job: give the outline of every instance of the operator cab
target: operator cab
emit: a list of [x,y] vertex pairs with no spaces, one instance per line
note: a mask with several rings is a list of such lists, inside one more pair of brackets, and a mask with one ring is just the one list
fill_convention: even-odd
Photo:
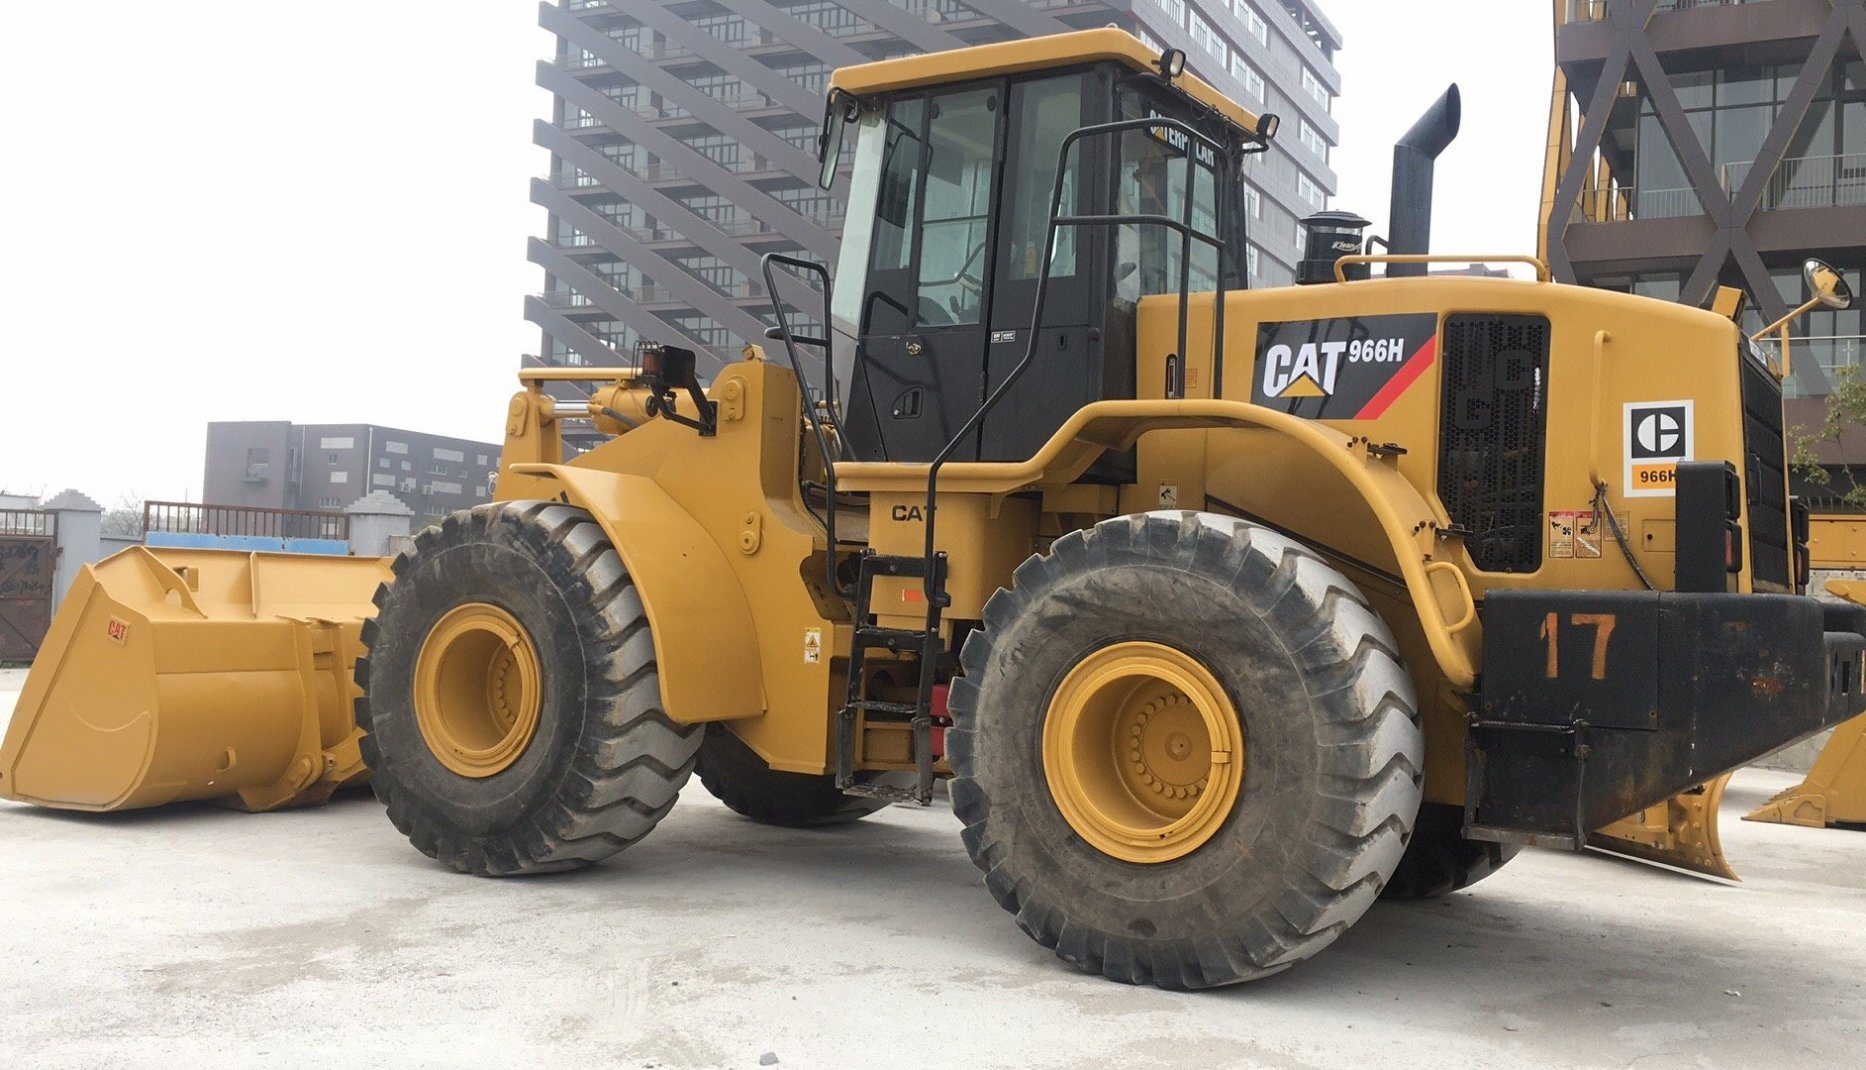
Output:
[[[1163,215],[1223,241],[1224,287],[1244,285],[1241,160],[1275,124],[1195,97],[1163,72],[1184,54],[1148,59],[1143,45],[1119,30],[1091,31],[1117,46],[1048,67],[1026,55],[1017,63],[976,57],[964,71],[939,70],[937,54],[839,71],[824,136],[825,175],[832,175],[846,124],[855,128],[849,208],[831,306],[833,366],[847,460],[926,462],[940,452],[1027,354],[1060,166],[1059,217]],[[1179,294],[1184,265],[1190,292],[1217,289],[1220,253],[1159,223],[1059,225],[1035,356],[1028,371],[952,453],[953,460],[1027,460],[1076,411],[1094,400],[1136,397],[1135,306],[1147,294]],[[1065,138],[1085,126],[1156,117],[1183,121],[1221,147],[1215,151],[1172,127],[1139,127],[1082,136],[1061,160]],[[1223,98],[1186,76],[1205,96]]]

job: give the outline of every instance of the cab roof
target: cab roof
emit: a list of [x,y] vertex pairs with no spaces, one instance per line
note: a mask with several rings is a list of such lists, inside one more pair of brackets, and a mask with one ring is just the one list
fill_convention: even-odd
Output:
[[[1108,27],[918,55],[839,68],[831,75],[830,87],[860,96],[1106,61],[1119,62],[1138,72],[1157,71],[1161,54],[1121,28]],[[1259,135],[1259,115],[1246,109],[1204,81],[1188,72],[1173,80],[1187,95],[1220,113],[1252,135]]]

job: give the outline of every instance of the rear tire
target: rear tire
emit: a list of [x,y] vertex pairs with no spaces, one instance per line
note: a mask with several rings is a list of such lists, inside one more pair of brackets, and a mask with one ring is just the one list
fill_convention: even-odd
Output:
[[[1123,982],[1184,990],[1266,977],[1322,950],[1365,912],[1399,862],[1420,801],[1424,745],[1413,687],[1390,633],[1352,584],[1302,546],[1266,528],[1213,514],[1164,512],[1113,519],[1057,540],[1049,554],[1018,567],[1012,589],[996,593],[962,652],[963,673],[951,690],[952,796],[968,850],[995,898],[1032,938],[1078,967]],[[1241,730],[1241,747],[1222,760],[1221,743],[1233,739],[1202,685],[1162,699],[1151,683],[1105,685],[1084,704],[1064,705],[1085,669],[1094,680],[1125,679],[1103,662],[1123,648],[1158,651],[1164,674],[1217,681]],[[1091,845],[1123,834],[1119,820],[1084,827],[1074,783],[1102,787],[1105,815],[1146,815],[1123,800],[1134,799],[1164,815],[1157,831],[1129,820],[1128,848]],[[1113,725],[1113,760],[1095,733],[1068,728],[1081,774],[1052,760],[1050,720],[1063,725]],[[1182,761],[1210,741],[1207,779],[1196,780],[1146,749],[1158,724],[1177,724],[1166,751]],[[1220,825],[1199,824],[1203,799],[1236,790]],[[1185,826],[1204,830],[1162,854],[1145,841],[1185,837]],[[1091,720],[1080,710],[1124,709],[1123,703],[1144,703],[1133,713]],[[1145,766],[1141,789],[1121,780],[1120,763]],[[1206,720],[1172,722],[1190,701]],[[1191,808],[1177,824],[1165,798]]]
[[661,708],[653,640],[639,594],[600,526],[583,510],[545,502],[510,502],[454,513],[441,526],[423,531],[393,565],[396,579],[376,592],[377,616],[362,629],[368,656],[358,659],[356,713],[373,788],[396,825],[420,851],[462,872],[495,876],[550,872],[592,864],[638,842],[668,813],[693,767],[702,736],[699,726],[674,723]]
[[[700,752],[697,776],[708,791],[736,813],[763,824],[789,828],[821,828],[851,823],[886,808],[888,801],[846,795],[836,788],[834,775],[810,775],[773,770],[725,725],[711,724]],[[912,782],[911,774],[868,774],[857,776],[863,780],[875,779],[903,787]]]
[[1405,853],[1383,892],[1383,898],[1402,901],[1435,898],[1469,887],[1495,872],[1518,853],[1520,845],[1470,840],[1462,835],[1464,815],[1462,807],[1436,803],[1424,803]]

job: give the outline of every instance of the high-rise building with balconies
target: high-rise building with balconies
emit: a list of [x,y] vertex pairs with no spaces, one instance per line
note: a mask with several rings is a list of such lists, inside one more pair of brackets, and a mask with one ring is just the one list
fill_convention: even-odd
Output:
[[[551,122],[538,122],[534,140],[551,153],[551,173],[533,183],[533,200],[550,212],[547,232],[530,243],[530,258],[545,271],[545,290],[526,301],[526,316],[543,330],[543,348],[527,363],[614,365],[642,338],[686,346],[700,352],[703,376],[760,336],[772,317],[759,266],[763,253],[784,252],[834,264],[843,219],[846,180],[821,190],[816,150],[828,73],[841,65],[1119,23],[1156,45],[1184,48],[1193,70],[1254,110],[1282,116],[1282,140],[1245,167],[1250,240],[1246,256],[1254,285],[1289,283],[1300,253],[1299,219],[1323,208],[1337,186],[1328,155],[1340,137],[1330,109],[1341,83],[1332,62],[1341,37],[1310,0],[679,0],[563,0],[540,5],[540,25],[558,37],[555,55],[538,66],[538,83],[556,96]],[[803,310],[820,307],[820,297],[792,279],[783,295]]]
[[[1748,327],[1757,330],[1803,302],[1802,262],[1813,255],[1839,266],[1858,293],[1866,258],[1866,11],[1857,0],[1555,0],[1557,71],[1543,212],[1544,250],[1559,279],[1695,304],[1703,304],[1720,284],[1749,293]],[[1859,366],[1862,311],[1816,310],[1795,324],[1791,381],[1786,384],[1791,421],[1811,427],[1839,369]]]

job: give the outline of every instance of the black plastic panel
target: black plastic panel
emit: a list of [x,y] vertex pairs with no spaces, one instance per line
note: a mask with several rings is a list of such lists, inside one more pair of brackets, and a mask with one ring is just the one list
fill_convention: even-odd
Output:
[[1748,547],[1755,589],[1782,592],[1790,589],[1789,521],[1785,472],[1784,420],[1781,385],[1756,361],[1739,352],[1745,440]]
[[1445,320],[1442,337],[1443,366],[1438,493],[1454,524],[1467,530],[1466,543],[1476,567],[1488,572],[1533,572],[1541,566],[1543,539],[1543,512],[1550,326],[1546,317],[1513,315],[1452,315]]

